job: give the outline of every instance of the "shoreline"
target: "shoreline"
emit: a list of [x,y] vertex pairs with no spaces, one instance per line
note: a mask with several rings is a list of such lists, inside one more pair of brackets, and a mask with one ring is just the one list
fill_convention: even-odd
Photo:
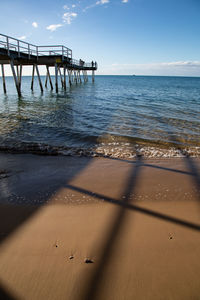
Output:
[[146,159],[139,157],[133,160],[96,157],[40,156],[29,154],[0,154],[0,229],[1,244],[0,249],[0,295],[7,295],[14,299],[70,299],[74,300],[99,299],[175,299],[197,299],[200,291],[199,285],[200,269],[199,255],[200,247],[200,159],[187,157],[182,158]]
[[187,156],[194,157],[200,157],[200,146],[190,146],[176,145],[172,146],[168,145],[160,145],[156,144],[154,145],[146,143],[142,144],[137,144],[114,142],[108,143],[100,143],[92,147],[75,147],[55,146],[51,146],[46,144],[40,143],[15,143],[11,146],[12,145],[0,145],[0,153],[21,154],[31,154],[51,156],[61,156],[84,157],[94,157],[115,158],[134,159],[141,155],[144,159],[159,158],[183,158]]

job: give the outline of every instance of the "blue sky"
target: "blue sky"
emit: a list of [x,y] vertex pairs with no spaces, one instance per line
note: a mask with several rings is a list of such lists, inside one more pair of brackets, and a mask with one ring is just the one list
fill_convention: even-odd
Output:
[[98,74],[177,75],[200,76],[200,0],[84,0],[57,1],[47,0],[5,0],[0,0],[1,7],[0,14],[0,23],[1,33],[23,39],[28,42],[40,45],[63,44],[72,49],[74,58],[81,58],[86,61],[96,60],[99,65]]

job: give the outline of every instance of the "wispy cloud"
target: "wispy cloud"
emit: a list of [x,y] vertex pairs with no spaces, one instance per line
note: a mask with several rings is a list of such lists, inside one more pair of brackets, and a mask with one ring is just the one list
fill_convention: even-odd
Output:
[[17,39],[21,40],[25,40],[27,38],[24,34],[24,36],[21,36]]
[[96,5],[101,5],[109,3],[109,0],[100,0],[96,2]]
[[55,31],[59,28],[63,26],[62,24],[52,24],[48,26],[47,25],[46,29],[51,31],[51,32]]
[[122,3],[128,3],[130,1],[128,0],[122,0]]
[[140,64],[121,64],[115,63],[111,65],[113,66],[122,67],[126,67],[130,68],[135,67],[145,67],[147,68],[152,67],[169,67],[175,67],[179,66],[180,67],[184,66],[191,67],[199,67],[200,65],[200,61],[178,61],[174,62],[164,62],[158,63]]
[[35,29],[36,28],[38,27],[38,23],[37,22],[33,22],[32,25]]
[[68,24],[71,24],[71,21],[75,18],[77,17],[77,13],[71,12],[67,12],[65,13],[64,13],[63,17],[63,21]]
[[123,64],[115,63],[111,65],[105,66],[103,71],[102,74],[113,74],[129,75],[133,74],[142,75],[163,75],[168,76],[172,75],[177,76],[199,76],[200,74],[200,61],[176,61],[172,62],[167,62],[140,64]]
[[200,64],[200,61],[177,61],[177,62],[161,63],[161,66],[178,66],[183,67],[181,66],[192,67],[196,67],[198,66],[199,68]]
[[[70,7],[68,5],[64,5],[63,8],[63,9],[68,10],[70,10]],[[77,6],[74,4],[72,4],[71,7],[74,8]]]
[[87,11],[87,10],[97,6],[100,5],[108,4],[110,1],[111,0],[100,0],[88,6],[83,9],[83,12]]

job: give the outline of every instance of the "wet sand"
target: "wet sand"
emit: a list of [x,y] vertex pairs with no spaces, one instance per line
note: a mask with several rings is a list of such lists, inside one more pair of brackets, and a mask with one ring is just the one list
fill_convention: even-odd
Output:
[[187,157],[178,159],[147,159],[139,158],[132,161],[120,159],[73,157],[0,154],[0,236],[1,240],[0,251],[0,298],[5,299],[119,299],[199,299],[200,289],[200,263],[199,259],[200,247],[200,160]]

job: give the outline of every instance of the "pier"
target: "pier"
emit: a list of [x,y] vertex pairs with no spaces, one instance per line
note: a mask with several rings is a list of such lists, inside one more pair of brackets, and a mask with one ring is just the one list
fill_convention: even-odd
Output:
[[36,74],[37,76],[41,92],[43,92],[43,87],[38,66],[46,66],[46,76],[45,85],[46,89],[49,81],[51,90],[54,89],[49,68],[53,67],[55,71],[55,90],[58,94],[58,81],[60,76],[61,85],[64,90],[66,90],[66,81],[68,76],[69,87],[74,83],[76,84],[88,81],[88,71],[92,71],[92,80],[94,83],[95,76],[95,72],[97,69],[97,63],[93,61],[89,63],[84,62],[82,59],[73,59],[72,50],[62,45],[55,45],[37,46],[12,37],[0,33],[0,59],[3,87],[4,94],[6,91],[6,76],[4,68],[6,64],[10,65],[16,88],[18,95],[21,96],[21,90],[22,72],[23,66],[32,66],[32,78],[30,86],[32,91],[34,87],[34,79]]

